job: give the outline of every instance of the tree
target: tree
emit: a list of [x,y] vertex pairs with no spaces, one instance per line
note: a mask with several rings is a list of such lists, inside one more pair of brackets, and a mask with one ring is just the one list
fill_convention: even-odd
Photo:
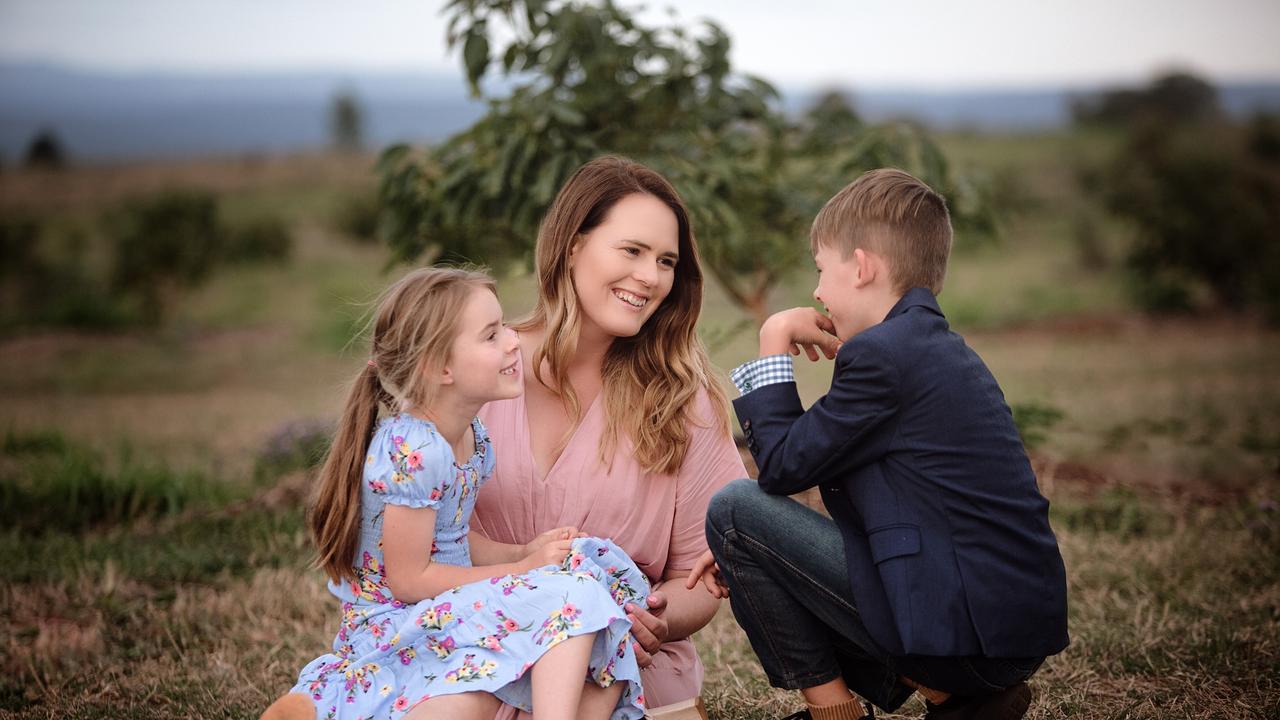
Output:
[[362,144],[362,116],[359,104],[352,92],[340,92],[334,99],[332,103],[330,121],[333,144],[336,148],[346,151],[358,150]]
[[1210,122],[1222,117],[1216,89],[1208,82],[1190,73],[1178,71],[1167,73],[1156,78],[1144,88],[1113,88],[1096,96],[1075,100],[1072,105],[1073,118],[1079,124],[1122,127],[1138,124],[1192,124]]
[[66,156],[60,141],[52,129],[42,128],[31,141],[26,150],[24,164],[28,168],[60,169],[66,165]]
[[[826,127],[796,127],[778,108],[776,89],[762,78],[732,73],[728,57],[731,40],[718,25],[646,27],[608,0],[598,5],[550,0],[454,0],[446,5],[448,47],[460,49],[466,78],[473,94],[484,98],[483,81],[494,75],[506,76],[512,89],[506,97],[488,97],[489,110],[476,124],[423,155],[402,144],[388,149],[380,159],[381,197],[386,211],[386,236],[398,260],[412,260],[423,254],[456,256],[500,267],[506,258],[528,263],[540,218],[569,174],[585,161],[605,153],[624,154],[656,168],[677,186],[689,205],[708,269],[734,301],[760,322],[766,317],[768,291],[808,257],[807,227],[822,202],[862,170],[890,163],[914,172],[944,193],[965,189],[951,178],[941,153],[920,133],[904,126],[852,129],[835,139],[820,137]],[[962,199],[960,218],[970,217],[970,199]]]
[[1248,123],[1199,126],[1145,125],[1133,131],[1118,154],[1097,179],[1097,190],[1111,211],[1133,223],[1137,237],[1127,256],[1139,302],[1152,311],[1191,308],[1196,288],[1205,288],[1218,303],[1230,309],[1260,308],[1273,323],[1280,323],[1280,241],[1280,118],[1260,114]]

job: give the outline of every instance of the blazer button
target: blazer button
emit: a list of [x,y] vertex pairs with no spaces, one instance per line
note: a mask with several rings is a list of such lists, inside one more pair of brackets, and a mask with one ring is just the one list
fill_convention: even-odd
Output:
[[742,426],[745,431],[749,431],[751,427],[751,421],[748,419],[742,421]]

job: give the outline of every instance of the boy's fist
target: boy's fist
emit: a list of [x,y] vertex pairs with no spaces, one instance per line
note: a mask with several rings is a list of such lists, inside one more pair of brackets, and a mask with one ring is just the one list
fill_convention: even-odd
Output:
[[842,342],[835,334],[835,327],[831,319],[812,307],[799,307],[777,313],[769,317],[760,330],[760,357],[788,353],[798,356],[802,348],[811,361],[817,361],[819,351],[828,359],[833,359]]

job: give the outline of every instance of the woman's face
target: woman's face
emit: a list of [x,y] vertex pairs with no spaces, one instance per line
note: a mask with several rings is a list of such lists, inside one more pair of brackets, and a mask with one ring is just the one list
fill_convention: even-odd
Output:
[[636,335],[671,291],[679,258],[678,223],[674,212],[663,202],[652,195],[637,193],[621,198],[608,212],[602,223],[578,239],[570,255],[572,279],[583,314],[584,331],[597,330],[611,337],[628,337]]

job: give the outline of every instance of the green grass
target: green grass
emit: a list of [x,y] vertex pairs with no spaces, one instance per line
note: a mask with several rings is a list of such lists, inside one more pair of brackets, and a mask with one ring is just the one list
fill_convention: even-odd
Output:
[[[181,184],[214,189],[230,219],[276,214],[292,223],[297,245],[287,265],[232,268],[183,298],[157,333],[37,333],[0,340],[0,426],[9,434],[0,465],[4,503],[0,575],[0,717],[253,717],[332,641],[338,613],[319,573],[311,569],[301,513],[315,444],[341,407],[345,385],[365,360],[366,347],[349,343],[372,299],[404,269],[385,272],[385,250],[352,242],[330,226],[335,206],[374,183],[361,164],[304,158],[72,172],[57,189],[12,187],[1,202],[81,223],[122,197]],[[1280,333],[1239,318],[1152,320],[1133,313],[1114,265],[1085,270],[1073,232],[1072,208],[1080,201],[1069,171],[1072,156],[1105,153],[1106,136],[942,137],[957,166],[1000,177],[1025,190],[999,244],[956,250],[941,303],[955,326],[987,361],[1022,420],[1068,566],[1073,644],[1039,673],[1033,718],[1280,717],[1280,578],[1275,561],[1280,543]],[[714,720],[775,718],[798,708],[797,695],[769,689],[727,607],[696,639],[707,670],[706,698]],[[756,331],[711,283],[699,331],[725,371],[755,354]],[[534,280],[526,274],[499,282],[506,315],[513,319],[533,305]],[[801,270],[770,298],[774,309],[811,303],[813,276]],[[830,382],[831,363],[797,365],[802,398],[814,401]],[[1124,243],[1123,229],[1104,225],[1101,236],[1113,260]],[[921,714],[912,703],[898,717]]]

